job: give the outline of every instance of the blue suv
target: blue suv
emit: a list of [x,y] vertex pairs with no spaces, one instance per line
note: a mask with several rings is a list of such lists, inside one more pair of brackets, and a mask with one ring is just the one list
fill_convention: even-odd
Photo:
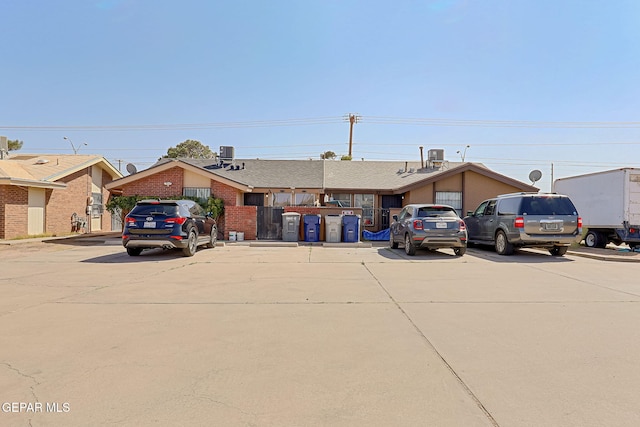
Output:
[[210,248],[215,247],[217,239],[217,225],[215,219],[208,215],[199,204],[191,200],[154,200],[140,200],[126,217],[122,238],[122,243],[130,256],[139,256],[143,249],[159,248],[168,249],[181,249],[184,256],[193,256],[200,244]]

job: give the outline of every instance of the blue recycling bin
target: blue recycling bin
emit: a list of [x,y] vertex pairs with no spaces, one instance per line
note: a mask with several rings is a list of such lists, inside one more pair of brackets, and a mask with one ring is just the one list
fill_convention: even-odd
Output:
[[318,213],[317,215],[308,214],[304,216],[304,240],[308,242],[319,242],[320,224],[321,217]]
[[342,220],[343,226],[343,242],[359,242],[360,240],[359,229],[360,215],[344,215]]

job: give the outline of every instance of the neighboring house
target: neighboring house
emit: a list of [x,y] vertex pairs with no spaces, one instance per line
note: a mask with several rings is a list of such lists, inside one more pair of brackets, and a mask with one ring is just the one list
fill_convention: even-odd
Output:
[[[109,194],[105,187],[107,183],[122,177],[121,173],[102,157],[93,155],[31,154],[21,154],[11,153],[10,157],[0,160],[0,239],[9,239],[34,235],[43,235],[68,234],[73,231],[92,232],[103,230],[112,231],[111,215],[103,208]],[[79,221],[72,223],[73,214]]]
[[209,159],[163,159],[150,168],[107,184],[112,194],[167,197],[192,196],[206,197],[212,195],[225,201],[225,214],[219,225],[225,236],[231,231],[244,231],[246,239],[275,238],[267,231],[278,222],[283,211],[296,211],[302,214],[321,214],[351,211],[362,216],[362,225],[370,231],[377,231],[388,227],[391,215],[408,203],[446,203],[456,208],[461,215],[474,208],[484,199],[506,193],[526,191],[538,192],[537,188],[492,171],[481,164],[461,162],[427,162],[424,166],[419,162],[387,161],[283,160],[236,159],[232,162],[222,163]]

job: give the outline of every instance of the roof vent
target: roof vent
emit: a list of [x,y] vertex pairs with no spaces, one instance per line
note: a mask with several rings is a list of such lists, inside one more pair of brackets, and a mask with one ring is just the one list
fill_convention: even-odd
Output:
[[40,165],[44,164],[49,163],[49,160],[47,159],[39,159],[34,163]]

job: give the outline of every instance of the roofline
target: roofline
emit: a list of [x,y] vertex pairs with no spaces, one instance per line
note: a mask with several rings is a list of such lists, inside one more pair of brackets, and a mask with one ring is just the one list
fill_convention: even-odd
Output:
[[171,159],[171,160],[151,167],[142,171],[127,176],[111,182],[105,185],[105,188],[109,190],[114,190],[121,189],[121,187],[142,178],[148,177],[175,167],[180,167],[211,179],[215,178],[218,181],[235,188],[247,192],[252,192],[253,186],[241,184],[211,172],[203,168],[194,166],[179,159]]
[[55,181],[77,172],[85,168],[98,164],[102,163],[111,173],[112,177],[123,177],[122,173],[119,171],[112,165],[103,157],[95,157],[78,165],[72,167],[63,171],[43,178],[43,180],[50,181]]
[[7,177],[0,177],[0,185],[10,185],[17,186],[32,187],[50,189],[66,189],[68,184],[62,183],[51,182],[45,181],[33,180],[17,178]]
[[538,188],[498,173],[475,163],[464,163],[464,164],[457,166],[440,173],[434,174],[422,180],[400,187],[393,189],[393,194],[400,194],[429,183],[435,182],[447,177],[455,175],[462,172],[470,171],[478,173],[482,175],[491,177],[497,181],[522,189],[524,191],[539,192]]

